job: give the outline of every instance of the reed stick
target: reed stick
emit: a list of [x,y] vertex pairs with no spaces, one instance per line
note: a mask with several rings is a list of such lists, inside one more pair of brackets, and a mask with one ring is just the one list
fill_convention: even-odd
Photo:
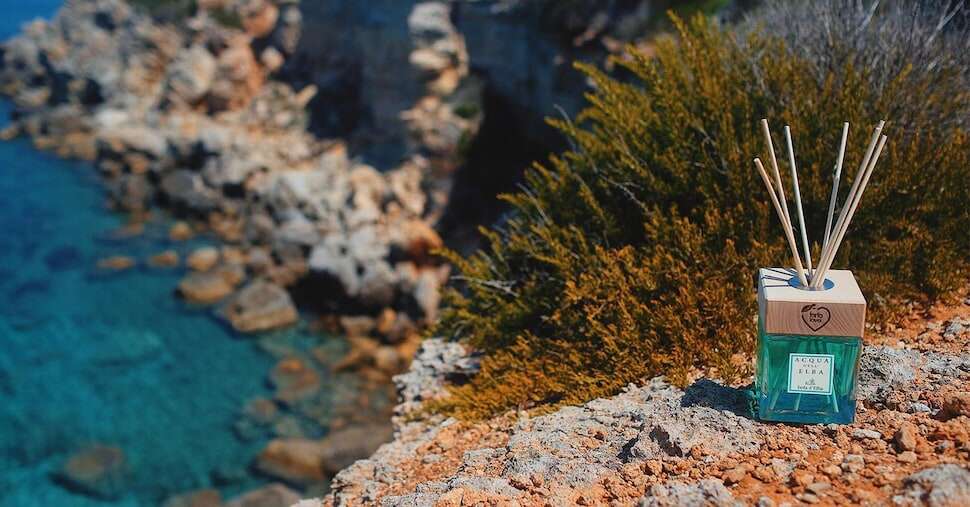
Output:
[[786,124],[784,128],[784,133],[793,183],[793,190],[799,222],[799,226],[804,254],[807,267],[808,277],[812,279],[812,266],[811,251],[809,245],[805,223],[797,173],[797,169],[793,149],[793,145],[790,132],[790,127]]
[[791,224],[787,220],[774,189],[772,188],[772,184],[759,158],[755,158],[754,163],[769,193],[773,205],[782,224],[796,268],[800,283],[804,286],[808,286],[792,230]]
[[[834,230],[839,231],[850,208],[849,204],[853,201],[863,178],[873,152],[879,139],[885,121],[883,119],[874,130],[872,138],[854,179],[853,184],[847,197],[846,203],[841,210]],[[828,258],[832,250],[833,245],[831,241],[829,245],[823,249],[821,261]],[[818,288],[821,282],[819,277],[814,277],[812,285],[813,288]]]
[[[766,146],[769,152],[776,190],[772,192],[777,192],[776,197],[780,202],[783,217],[782,220],[787,235],[792,233],[791,217],[789,212],[778,165],[767,119],[762,118],[761,122],[762,130],[765,138]],[[796,248],[794,254],[799,280],[803,285],[807,283],[807,279],[804,273],[801,261]]]
[[883,134],[879,140],[878,146],[866,170],[862,183],[851,204],[851,208],[842,226],[838,232],[830,249],[826,263],[822,266],[823,270],[822,275],[829,269],[840,246],[846,234],[848,227],[861,200],[862,196],[887,139]]
[[833,183],[826,223],[822,249],[823,253],[829,243],[832,230],[834,212],[837,198],[847,139],[849,126],[849,122],[844,122],[838,157],[836,163],[833,176]]

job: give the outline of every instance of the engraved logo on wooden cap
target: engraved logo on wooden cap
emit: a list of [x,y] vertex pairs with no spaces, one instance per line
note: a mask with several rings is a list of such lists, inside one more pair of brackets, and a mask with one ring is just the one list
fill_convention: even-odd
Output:
[[801,312],[801,320],[811,329],[817,332],[831,320],[831,313],[829,309],[823,306],[815,304],[809,304],[802,307]]

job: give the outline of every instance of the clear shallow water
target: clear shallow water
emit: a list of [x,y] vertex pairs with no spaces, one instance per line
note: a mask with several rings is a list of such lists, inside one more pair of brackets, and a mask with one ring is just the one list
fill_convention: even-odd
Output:
[[[246,400],[270,394],[264,380],[274,361],[250,339],[239,337],[211,317],[208,310],[190,307],[173,298],[172,291],[183,271],[140,267],[110,276],[96,272],[97,259],[110,255],[128,255],[142,260],[169,247],[186,254],[194,244],[168,244],[165,223],[150,225],[143,236],[118,242],[109,233],[125,223],[122,217],[103,208],[104,194],[91,165],[61,160],[33,149],[26,139],[0,143],[0,440],[0,507],[141,505],[156,505],[170,493],[212,486],[215,469],[240,473],[237,482],[222,486],[224,496],[259,485],[258,480],[241,473],[265,441],[265,435],[243,443],[234,436],[231,428]],[[104,502],[65,490],[53,482],[50,475],[76,450],[96,441],[123,448],[130,470],[129,493],[117,502]],[[0,0],[0,38],[7,39],[29,18],[51,15],[59,3],[51,0]],[[0,101],[0,126],[7,124],[10,104]]]

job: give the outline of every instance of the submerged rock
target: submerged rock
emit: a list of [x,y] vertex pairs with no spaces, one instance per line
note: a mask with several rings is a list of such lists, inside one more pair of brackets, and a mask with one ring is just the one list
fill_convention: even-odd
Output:
[[154,267],[176,267],[179,263],[179,254],[174,250],[166,250],[150,257],[148,261],[148,265]]
[[79,451],[70,457],[55,475],[55,479],[68,489],[101,499],[110,500],[117,499],[123,495],[127,486],[128,468],[124,452],[118,447],[100,444],[96,444]]
[[271,440],[255,460],[255,467],[261,473],[279,479],[291,484],[302,486],[326,481],[326,474],[323,466],[324,450],[321,442],[302,438],[282,438]]
[[186,265],[193,270],[202,272],[207,271],[214,267],[219,260],[220,255],[218,249],[214,247],[203,247],[192,252],[186,259]]
[[288,293],[283,288],[260,279],[249,284],[236,293],[223,309],[221,313],[237,331],[247,333],[258,332],[287,326],[296,322],[298,318],[296,309]]
[[126,256],[122,256],[113,256],[102,259],[97,262],[98,269],[105,271],[123,271],[134,267],[136,263],[133,258]]
[[162,505],[162,507],[222,507],[222,500],[220,492],[214,489],[205,489],[177,495],[168,498]]
[[200,304],[214,304],[229,296],[232,292],[234,286],[223,276],[218,272],[196,272],[190,273],[179,282],[177,290],[180,295],[188,301]]
[[312,397],[317,394],[320,388],[320,375],[305,360],[295,357],[290,357],[280,360],[270,374],[270,381],[276,389],[275,397],[281,402],[291,404]]
[[301,500],[298,493],[282,484],[274,483],[247,493],[233,499],[225,504],[225,507],[289,507]]

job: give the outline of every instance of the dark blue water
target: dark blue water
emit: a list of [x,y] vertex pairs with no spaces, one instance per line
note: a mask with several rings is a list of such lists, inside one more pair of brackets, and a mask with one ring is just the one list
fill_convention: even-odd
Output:
[[[148,226],[144,235],[125,241],[112,240],[110,232],[124,224],[124,218],[105,209],[103,191],[91,165],[61,160],[33,149],[26,139],[0,143],[0,484],[0,507],[60,506],[155,505],[169,493],[212,486],[214,470],[244,470],[265,440],[238,441],[231,429],[246,399],[269,395],[264,379],[274,360],[258,348],[254,340],[237,336],[210,316],[210,310],[187,307],[171,294],[182,271],[141,267],[109,276],[96,272],[95,262],[106,255],[128,255],[141,260],[170,247],[185,253],[195,244],[168,244],[164,219]],[[112,504],[67,491],[51,481],[51,475],[73,451],[95,441],[123,448],[131,472],[127,494]],[[17,31],[22,22],[37,16],[49,17],[60,3],[52,0],[0,0],[0,38],[5,39]],[[257,480],[242,473],[236,483],[221,486],[227,495],[258,485]],[[10,104],[0,101],[0,125],[6,125]]]

